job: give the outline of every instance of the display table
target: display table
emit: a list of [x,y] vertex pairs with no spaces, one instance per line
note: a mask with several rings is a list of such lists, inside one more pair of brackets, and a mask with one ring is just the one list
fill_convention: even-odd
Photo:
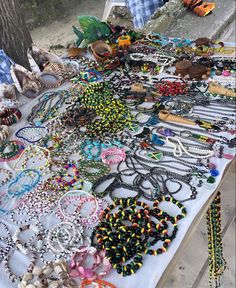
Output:
[[[228,127],[230,129],[231,133],[227,131],[221,131],[220,133],[208,132],[201,126],[197,128],[185,123],[183,124],[183,129],[181,129],[181,123],[178,123],[175,127],[176,121],[173,126],[170,122],[160,121],[160,119],[154,125],[153,122],[148,124],[147,121],[150,120],[153,115],[148,112],[146,113],[147,110],[137,116],[137,111],[132,106],[130,112],[127,109],[126,112],[131,113],[131,118],[136,116],[136,120],[132,120],[133,122],[129,123],[123,127],[127,137],[124,139],[122,138],[122,133],[118,130],[110,141],[113,146],[109,147],[110,148],[120,149],[120,147],[113,143],[119,141],[122,143],[122,151],[124,151],[124,160],[126,156],[127,163],[123,160],[123,164],[126,163],[126,168],[122,167],[120,169],[122,175],[123,186],[114,186],[114,191],[109,192],[110,194],[104,195],[103,198],[111,204],[112,202],[110,196],[113,197],[113,201],[115,197],[121,197],[121,195],[125,195],[125,197],[133,197],[138,189],[138,184],[136,186],[134,184],[132,193],[127,192],[127,190],[132,190],[127,187],[130,185],[133,180],[129,173],[133,170],[135,172],[146,169],[144,174],[153,173],[152,177],[157,177],[155,179],[160,179],[160,174],[162,177],[166,177],[166,171],[172,171],[172,174],[167,174],[170,175],[166,182],[163,182],[164,180],[157,180],[164,185],[163,183],[168,186],[161,186],[163,188],[164,187],[168,190],[170,195],[173,195],[173,197],[185,207],[187,212],[183,217],[176,221],[176,225],[178,226],[178,230],[174,239],[171,239],[171,244],[168,246],[168,249],[162,248],[162,250],[168,250],[164,253],[156,256],[146,255],[143,257],[143,266],[140,269],[137,269],[137,272],[132,275],[123,277],[116,272],[113,268],[110,273],[104,277],[104,279],[119,288],[155,288],[155,287],[166,287],[164,286],[165,281],[170,273],[173,269],[177,261],[188,242],[191,241],[191,236],[198,226],[210,204],[214,198],[222,183],[227,174],[227,172],[235,155],[235,150],[234,147],[229,147],[223,144],[224,150],[220,158],[218,157],[219,149],[223,145],[219,142],[214,149],[207,150],[206,146],[203,149],[202,144],[198,142],[198,147],[202,148],[201,153],[209,153],[210,156],[205,158],[210,158],[215,167],[210,169],[215,171],[211,171],[212,174],[210,176],[209,171],[202,173],[206,176],[199,185],[197,181],[196,188],[193,180],[199,181],[199,178],[195,176],[193,167],[197,167],[196,164],[198,160],[202,161],[204,168],[200,168],[197,171],[205,169],[207,166],[202,158],[206,156],[199,157],[197,161],[196,158],[198,157],[194,153],[193,154],[190,153],[191,149],[182,151],[189,153],[190,157],[178,156],[173,157],[174,145],[172,146],[171,141],[173,141],[178,137],[185,140],[183,141],[184,145],[189,142],[185,142],[186,139],[179,136],[177,137],[178,133],[187,129],[193,133],[201,133],[208,136],[217,137],[218,134],[225,138],[222,138],[224,141],[229,140],[235,137],[233,131],[236,128],[233,119],[235,119],[235,107],[232,100],[229,105],[228,102],[217,102],[216,98],[210,98],[211,99],[207,107],[201,106],[201,103],[197,103],[197,105],[192,107],[195,114],[199,114],[201,115],[202,111],[204,116],[204,112],[210,114],[210,119],[216,120],[222,116],[228,117],[233,121],[230,124],[222,124],[225,127]],[[98,181],[99,177],[94,180],[92,176],[89,178],[84,175],[95,173],[95,177],[98,169],[100,171],[95,164],[95,172],[91,168],[89,173],[87,168],[86,172],[81,160],[85,161],[85,164],[91,160],[90,156],[99,161],[97,163],[103,163],[100,158],[98,159],[96,157],[99,157],[97,150],[98,144],[95,145],[96,147],[91,149],[94,149],[95,152],[88,153],[87,146],[92,144],[86,140],[88,138],[86,133],[84,135],[82,130],[78,132],[77,128],[73,128],[72,130],[65,130],[64,133],[63,128],[60,128],[61,126],[57,126],[57,132],[53,134],[53,119],[60,116],[62,113],[67,113],[69,110],[69,105],[67,100],[71,98],[70,97],[63,103],[56,113],[55,116],[50,118],[49,121],[42,122],[40,127],[43,127],[48,124],[48,131],[45,130],[45,138],[49,132],[52,134],[50,140],[45,140],[44,144],[42,142],[35,142],[35,146],[24,140],[21,145],[23,151],[29,146],[38,147],[39,143],[42,148],[37,148],[39,151],[44,151],[37,161],[32,159],[37,156],[37,153],[31,155],[30,153],[29,159],[27,159],[21,163],[22,157],[24,157],[24,151],[21,157],[11,161],[0,161],[0,168],[3,168],[12,172],[13,176],[12,180],[1,186],[0,186],[0,208],[1,208],[0,222],[6,224],[11,235],[15,235],[13,240],[20,248],[21,243],[32,241],[31,246],[34,241],[39,241],[39,238],[36,240],[32,233],[24,232],[24,230],[18,230],[20,226],[27,225],[25,223],[35,223],[38,221],[43,225],[46,234],[40,240],[45,241],[50,238],[47,233],[58,223],[61,223],[57,213],[57,207],[63,204],[62,200],[55,200],[55,204],[52,197],[58,197],[53,194],[48,193],[50,195],[46,198],[43,210],[39,214],[38,209],[42,209],[37,207],[41,205],[39,198],[37,198],[39,193],[37,189],[40,187],[40,183],[47,180],[53,174],[53,179],[50,178],[51,185],[59,185],[59,187],[64,187],[59,189],[58,193],[62,193],[60,197],[63,199],[63,195],[71,190],[81,190],[79,179],[83,178],[85,180],[85,184],[83,183],[83,190],[87,191],[88,195],[94,192],[90,182],[96,183]],[[20,282],[20,279],[16,280],[15,283],[11,283],[8,278],[6,271],[23,276],[29,263],[29,257],[27,255],[31,253],[25,253],[25,255],[19,251],[19,249],[14,252],[15,255],[5,260],[0,264],[0,286],[2,288],[22,287],[32,288],[37,286],[18,286]],[[22,137],[16,137],[16,133],[19,129],[28,126],[30,121],[27,121],[27,118],[32,111],[32,109],[40,101],[44,99],[40,94],[37,98],[30,100],[22,96],[19,98],[22,104],[24,102],[24,105],[19,108],[22,114],[21,121],[9,127],[11,131],[9,139],[11,140],[23,140]],[[148,151],[140,148],[140,145],[147,145],[146,148],[151,142],[145,142],[147,138],[143,137],[143,133],[148,130],[149,135],[160,137],[157,139],[152,138],[153,143],[155,141],[162,141],[155,145],[155,151],[162,151],[165,159],[166,156],[167,162],[159,162],[152,159],[154,162],[142,162],[143,168],[140,168],[140,162],[135,162],[134,166],[131,165],[132,161],[130,160],[135,159],[137,161],[138,157],[144,157],[145,155],[143,151]],[[164,201],[165,203],[161,203],[161,208],[174,218],[179,212],[177,206]],[[73,97],[78,97],[78,95],[85,95],[87,85],[94,85],[96,81],[93,81],[91,83],[83,83],[87,81],[83,80],[81,86],[75,86],[75,89],[82,89],[74,91]],[[26,180],[19,181],[19,186],[14,186],[12,183],[26,168],[28,169],[36,170],[40,172],[30,172],[30,173],[37,173],[24,176]],[[50,89],[42,95],[49,95],[44,98],[48,97],[49,98],[52,92],[66,90],[68,92],[72,85],[72,84],[68,82],[59,87],[60,88]],[[54,166],[60,167],[60,169],[65,169],[64,164],[69,163],[72,165],[72,163],[78,168],[78,174],[70,170],[72,166],[67,167],[68,171],[63,173],[67,173],[67,174],[60,174]],[[119,167],[117,168],[117,164],[113,164],[109,162],[110,156],[105,159],[107,162],[109,172],[105,172],[105,175],[110,173],[118,173]],[[164,136],[159,133],[161,130],[159,128],[164,126],[166,129],[171,129],[176,132],[175,136]],[[74,142],[67,142],[67,151],[70,151],[66,154],[63,149],[66,147],[63,141],[73,134],[75,138]],[[154,77],[157,82],[164,77],[170,77],[170,74],[166,74],[166,70]],[[3,229],[0,227],[0,243],[6,239],[6,235]],[[102,138],[96,137],[98,142],[100,138],[101,142],[105,145],[101,147],[101,151],[100,152],[108,149],[107,142],[102,142]],[[99,188],[101,192],[102,190],[106,191],[107,185],[101,181]],[[141,195],[140,199],[151,206],[153,205],[153,201],[149,201]],[[112,109],[115,111],[119,105],[124,105],[125,108],[122,109],[126,109],[125,104],[117,101]],[[151,80],[143,83],[143,87],[147,87],[154,85]],[[104,74],[104,81],[111,81],[112,84],[112,74],[107,76]],[[27,137],[32,140],[35,136],[34,131],[28,132]],[[63,186],[64,180],[61,179],[66,175],[65,179],[69,182],[66,188]],[[162,104],[166,106],[168,102],[168,95],[162,97],[166,97]],[[207,181],[214,173],[214,183]],[[87,94],[87,98],[82,98],[83,96],[81,96],[80,101],[86,101],[91,95]],[[149,109],[150,106],[150,102],[148,102],[143,105],[146,109]],[[50,164],[50,157],[56,159],[53,165]],[[98,133],[96,129],[100,124],[97,124],[97,127],[93,127],[94,130],[92,130],[94,134]],[[50,191],[52,186],[49,185],[44,187],[47,194],[47,188]],[[180,178],[187,172],[190,178]],[[150,189],[148,193],[153,190],[150,183],[146,186],[151,188],[147,188],[146,190]],[[89,229],[84,233],[89,236],[91,234],[91,229]],[[118,95],[122,92],[116,90],[113,92],[114,95]],[[107,92],[109,94],[109,89],[105,88],[102,98]],[[119,117],[112,120],[112,123],[119,122]],[[132,131],[136,123],[139,127],[137,128],[138,130]],[[2,174],[0,180],[4,179],[4,170],[1,170]],[[96,92],[96,86],[88,86]],[[173,227],[165,233],[173,233]],[[55,97],[52,103],[55,103],[59,99]],[[21,215],[22,210],[26,209],[24,216]],[[58,236],[64,239],[64,236],[58,232]],[[39,264],[36,265],[42,265],[39,258],[36,257]],[[65,155],[65,159],[63,157],[58,159],[60,154]],[[83,116],[86,117],[91,112],[86,112]],[[26,184],[25,186],[24,181],[29,181],[27,177],[30,177],[31,182],[25,182]],[[12,246],[11,249],[14,250],[15,244],[9,244]],[[94,109],[98,109],[99,104],[96,104]],[[3,149],[1,152],[6,154],[8,152]],[[159,243],[155,249],[162,247]],[[79,133],[84,136],[76,136],[76,133]],[[35,227],[36,231],[34,231],[36,234],[40,232]],[[21,193],[22,186],[26,190]],[[91,201],[86,199],[91,199],[85,196],[85,201]],[[158,110],[155,115],[160,117]],[[31,195],[31,200],[27,197],[28,194]],[[82,281],[76,278],[78,284]],[[163,147],[161,144],[163,140],[165,143]],[[85,209],[84,213],[91,213]],[[140,154],[135,154],[136,151],[140,151]],[[24,223],[20,225],[15,223],[18,222]],[[169,185],[166,184],[169,180],[171,183]],[[68,232],[66,229],[64,231],[65,235]],[[183,95],[179,102],[183,101]],[[190,161],[191,155],[195,155]],[[36,168],[38,164],[40,167],[38,170]],[[36,181],[36,184],[32,184],[32,181]],[[8,195],[11,191],[12,195],[9,197]],[[74,218],[66,218],[69,221]],[[134,146],[131,145],[133,138]],[[75,147],[75,150],[72,150],[72,146]],[[80,247],[77,242],[77,249]],[[47,246],[46,251],[51,247]],[[174,192],[176,188],[178,191],[175,193]],[[11,220],[14,218],[16,221],[15,222]],[[112,105],[114,104],[113,100],[111,101]],[[76,105],[82,105],[78,102]],[[74,111],[69,117],[72,117]],[[194,118],[188,118],[189,121]],[[57,144],[51,144],[53,141]],[[91,216],[82,216],[86,218]],[[45,286],[45,287],[54,287],[54,286]],[[110,116],[106,116],[108,120]],[[58,152],[54,154],[54,150]],[[125,171],[128,169],[129,171],[126,173]],[[60,176],[60,180],[56,180]],[[0,254],[0,262],[2,260]],[[123,98],[122,101],[127,101]],[[156,134],[151,131],[156,131]],[[155,172],[155,169],[160,169]],[[166,223],[170,220],[165,220]],[[29,247],[26,244],[27,250]],[[87,108],[90,109],[90,106],[86,107]],[[57,184],[53,182],[58,181]],[[106,111],[105,107],[103,112]],[[114,91],[116,87],[113,87]],[[216,102],[218,104],[214,106]],[[80,110],[82,106],[79,106]],[[100,110],[99,113],[103,113]],[[181,159],[184,161],[181,163]],[[140,176],[143,172],[140,172]],[[37,177],[41,178],[37,180]],[[73,178],[73,184],[71,178]],[[190,190],[188,185],[190,184]],[[103,129],[105,126],[100,128]],[[171,77],[176,77],[171,75]],[[176,79],[181,79],[177,77]],[[39,121],[34,119],[34,121]],[[160,130],[155,130],[156,128]],[[219,139],[219,137],[214,139]],[[150,161],[150,159],[145,161]],[[181,182],[181,184],[176,184]],[[114,192],[115,196],[112,194]],[[171,99],[174,99],[174,96]],[[121,150],[118,151],[121,153]],[[195,194],[192,192],[195,191]]]

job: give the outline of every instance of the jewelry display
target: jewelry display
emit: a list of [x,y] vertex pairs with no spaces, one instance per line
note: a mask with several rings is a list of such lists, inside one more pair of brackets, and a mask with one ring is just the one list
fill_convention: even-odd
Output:
[[[41,48],[31,46],[27,54],[32,72],[16,64],[12,66],[12,76],[17,89],[27,96],[26,101],[22,95],[10,95],[3,84],[3,96],[9,100],[0,101],[0,258],[3,268],[0,274],[0,287],[38,288],[115,287],[112,282],[123,287],[148,286],[156,285],[153,272],[147,277],[145,268],[141,270],[142,266],[156,267],[158,280],[174,255],[177,247],[186,235],[188,226],[194,225],[194,217],[209,200],[222,178],[226,168],[235,155],[236,140],[235,115],[235,87],[233,79],[236,74],[235,60],[232,55],[236,50],[227,43],[203,37],[194,40],[163,36],[157,33],[146,34],[98,20],[95,16],[79,16],[82,32],[74,27],[80,47],[70,46],[68,55],[61,58]],[[218,195],[207,211],[210,287],[221,287],[221,277],[226,267],[222,249],[220,195]],[[42,88],[46,89],[39,95]]]

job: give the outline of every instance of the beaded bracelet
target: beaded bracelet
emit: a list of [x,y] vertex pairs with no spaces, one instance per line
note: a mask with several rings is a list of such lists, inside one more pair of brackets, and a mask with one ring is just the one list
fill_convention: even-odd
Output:
[[[78,163],[80,172],[83,177],[91,182],[93,182],[95,181],[106,174],[110,171],[110,167],[106,164],[101,162],[93,161],[89,161],[83,160]],[[100,171],[94,172],[89,172],[89,169],[97,169]]]
[[[104,150],[101,154],[101,158],[103,162],[109,165],[114,164],[118,164],[120,162],[124,161],[126,157],[126,153],[125,153],[124,149],[112,148],[111,148]],[[115,156],[115,158],[113,159],[108,159],[109,156]]]
[[[5,184],[10,181],[13,176],[13,174],[10,170],[2,168],[0,168],[0,172],[1,178],[0,183],[0,187],[4,185]],[[6,177],[3,177],[4,176]]]
[[[29,143],[33,144],[39,141],[45,134],[47,130],[47,128],[42,126],[27,126],[20,129],[15,133],[16,137],[17,137],[26,141]],[[33,135],[29,136],[27,136],[27,133],[32,133],[33,131]]]
[[15,108],[6,108],[1,112],[0,113],[0,126],[1,124],[5,125],[10,126],[13,124],[17,123],[20,119],[22,115],[19,109]]
[[9,127],[6,125],[0,125],[0,143],[5,140],[9,137],[10,131]]
[[[100,279],[92,280],[84,279],[80,285],[79,288],[86,288],[87,286],[97,288],[115,288],[117,287],[112,284],[106,281]],[[91,286],[92,285],[94,286]]]
[[82,236],[84,231],[83,230],[82,226],[76,225],[71,222],[62,222],[58,224],[55,227],[50,230],[46,238],[47,244],[48,249],[58,256],[59,257],[61,257],[62,253],[63,253],[65,257],[67,256],[68,257],[76,250],[78,246],[83,246],[83,238]]
[[64,180],[63,178],[64,178],[67,176],[73,176],[70,174],[67,173],[69,172],[63,173],[58,173],[61,175],[54,178],[60,187],[68,191],[69,187],[73,187],[79,180],[79,185],[80,185],[82,189],[84,181],[84,180],[80,178],[79,177],[79,171],[75,164],[71,163],[69,163],[64,166],[64,168],[67,172],[70,169],[72,169],[74,174],[73,179],[69,181]]
[[[58,217],[62,216],[62,218],[66,219],[70,218],[71,219],[75,219],[87,228],[97,222],[100,216],[102,209],[102,202],[100,201],[98,202],[96,198],[91,195],[87,192],[82,190],[71,190],[65,194],[59,199],[58,204],[58,212],[60,216]],[[91,201],[95,203],[95,208],[91,213],[90,215],[86,216],[82,216],[80,212],[79,212],[86,201],[91,202]],[[62,208],[62,203],[68,205],[72,202],[74,203],[75,201],[79,201],[76,211],[71,215]]]
[[[41,250],[42,248],[43,229],[43,228],[42,224],[38,222],[39,223],[33,223],[29,224],[19,227],[15,231],[12,237],[13,240],[17,249],[21,251],[25,255],[30,253],[33,252],[37,252],[37,250]],[[28,241],[30,243],[36,235],[38,239],[36,248],[28,245],[26,243],[24,244],[20,241],[19,234],[24,231],[26,231],[27,230],[31,230],[35,233],[34,234]]]
[[[12,247],[14,246],[11,234],[7,226],[7,225],[2,222],[0,222],[0,227],[2,226],[7,235],[3,240],[3,233],[1,230],[0,243],[0,262],[8,255]],[[2,246],[2,241],[5,244],[3,245]]]
[[[10,141],[6,141],[1,144],[0,149],[0,162],[5,162],[12,161],[20,157],[24,150],[24,146],[22,142],[18,140],[14,140]],[[9,152],[4,152],[7,150]]]
[[[15,163],[13,168],[16,170],[24,170],[28,168],[27,166],[27,162],[37,156],[40,158],[37,160],[41,160],[41,158],[46,158],[45,161],[44,165],[36,167],[34,167],[34,168],[43,172],[49,168],[51,164],[50,152],[48,149],[35,145],[31,145],[26,148]],[[22,161],[20,167],[17,167],[19,164],[22,159]],[[33,163],[36,163],[36,161],[33,161]]]
[[[19,196],[27,192],[28,192],[36,186],[40,180],[41,176],[41,174],[36,170],[32,169],[28,169],[19,173],[15,178],[8,186],[8,194],[12,196]],[[21,187],[23,188],[19,189],[19,183],[18,183],[23,177],[30,177],[30,182],[22,183]],[[17,191],[14,191],[14,186],[16,187],[15,190]]]
[[[10,281],[13,283],[17,282],[18,283],[22,281],[24,277],[24,275],[20,276],[17,276],[12,273],[10,269],[9,263],[10,257],[14,252],[19,250],[13,250],[11,254],[9,254],[4,258],[3,262],[3,266],[5,269],[5,271]],[[30,256],[30,263],[27,268],[27,273],[31,273],[35,265],[37,258],[36,254],[34,253],[32,253],[28,256]]]
[[[76,252],[73,256],[70,265],[71,269],[70,276],[73,277],[79,277],[83,279],[93,280],[101,278],[109,273],[111,269],[111,265],[106,257],[106,253],[104,249],[99,251],[95,248],[94,247],[90,247],[84,252]],[[92,256],[94,261],[93,262],[92,266],[88,268],[83,267],[83,264],[88,256]],[[101,272],[97,272],[95,271],[101,268],[101,267],[103,268]]]
[[[84,159],[96,161],[100,160],[101,148],[106,145],[104,145],[99,141],[85,140],[87,141],[82,142],[81,146],[80,144],[80,149],[84,158]],[[96,148],[96,151],[94,151],[95,149],[93,148]]]

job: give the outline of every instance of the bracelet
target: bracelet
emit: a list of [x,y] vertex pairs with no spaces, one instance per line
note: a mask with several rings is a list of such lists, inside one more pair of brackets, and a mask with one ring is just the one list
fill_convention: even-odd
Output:
[[84,233],[83,227],[77,224],[77,225],[71,222],[65,221],[67,222],[62,222],[53,227],[48,233],[47,238],[46,236],[47,245],[48,249],[54,254],[58,255],[59,258],[63,256],[67,258],[75,251],[77,250],[78,246],[83,246],[83,231]]
[[22,115],[19,109],[15,108],[5,108],[4,110],[0,112],[0,126],[1,124],[9,126],[18,122],[22,116]]
[[[13,181],[9,184],[8,189],[8,194],[12,196],[18,196],[22,195],[31,190],[39,183],[41,176],[41,174],[36,170],[32,169],[28,169],[23,171],[18,174],[17,175]],[[32,181],[22,183],[21,187],[23,188],[19,189],[19,183],[18,183],[20,179],[26,177],[26,176],[31,178],[29,179]],[[16,186],[16,191],[14,191],[14,186]]]
[[[59,215],[59,218],[66,220],[70,219],[70,221],[74,220],[80,222],[84,227],[88,228],[98,221],[101,213],[102,211],[102,202],[100,199],[99,201],[93,196],[87,192],[82,190],[71,190],[65,194],[59,199],[58,204],[58,209],[56,213]],[[83,204],[88,203],[89,202],[94,202],[95,206],[92,212],[87,216],[82,216],[81,212]],[[69,215],[65,208],[64,209],[61,207],[66,205],[69,206],[69,204],[77,202],[78,201],[77,207],[75,212]]]
[[[42,224],[38,222],[37,224],[35,223],[28,224],[24,226],[18,227],[15,231],[12,237],[13,240],[17,249],[21,251],[22,253],[26,255],[32,252],[37,252],[37,250],[41,250],[43,245],[42,238],[43,240],[43,228]],[[33,240],[36,235],[38,240],[37,242],[37,246],[36,248],[28,245],[26,244],[22,244],[22,243],[19,238],[19,234],[24,231],[26,231],[27,230],[31,230],[35,233],[34,234],[28,241],[29,243]]]
[[84,180],[80,178],[79,177],[79,171],[75,164],[71,163],[69,163],[64,166],[64,168],[67,172],[70,169],[72,169],[74,175],[72,180],[68,181],[64,180],[63,178],[67,176],[73,176],[70,174],[67,173],[69,172],[63,173],[59,173],[59,176],[57,176],[54,178],[60,187],[68,191],[69,187],[73,187],[79,180],[81,187],[83,186]]
[[[109,165],[113,164],[117,164],[125,160],[126,156],[125,150],[124,149],[114,148],[110,148],[105,150],[101,153],[101,158],[104,163]],[[109,156],[115,156],[114,159],[108,159]]]
[[1,243],[0,250],[0,262],[8,255],[12,247],[14,246],[10,231],[9,230],[7,226],[7,225],[2,222],[0,222],[0,227],[2,226],[7,235],[6,237],[3,237],[3,233],[1,230],[0,243],[4,242],[4,246],[3,247]]
[[[82,176],[87,180],[91,182],[93,182],[105,175],[110,171],[110,167],[106,164],[101,162],[93,161],[89,161],[83,160],[79,162],[79,170]],[[100,170],[96,172],[89,172],[89,168],[90,170],[92,168]]]
[[[24,275],[20,276],[17,276],[11,272],[10,266],[9,263],[10,256],[16,251],[20,251],[18,250],[13,250],[11,254],[9,254],[4,258],[3,262],[3,266],[5,269],[5,271],[9,279],[12,283],[18,282],[18,283],[22,281],[24,277]],[[34,253],[32,253],[28,256],[30,256],[30,263],[27,268],[27,273],[31,273],[35,265],[37,258],[36,254]]]
[[[0,144],[0,162],[5,162],[12,161],[18,158],[23,153],[24,149],[24,147],[23,142],[22,142],[18,140],[14,140],[10,141],[6,141]],[[6,151],[7,149],[7,152],[3,152]]]
[[[20,138],[28,142],[29,143],[33,144],[39,141],[45,134],[47,130],[47,128],[42,126],[27,126],[20,129],[15,133],[16,137]],[[27,133],[33,133],[32,137],[31,135],[27,136]]]
[[[83,279],[93,280],[101,278],[106,275],[110,272],[112,266],[111,265],[106,257],[106,253],[104,249],[99,251],[94,247],[90,247],[84,252],[76,252],[73,256],[71,260],[70,267],[71,268],[70,275],[72,277],[79,277]],[[94,261],[93,262],[92,266],[87,268],[83,267],[83,264],[88,256],[92,256]],[[101,267],[103,268],[101,272],[97,272],[95,271],[101,268]]]
[[[112,284],[106,281],[100,279],[92,280],[84,279],[80,285],[79,288],[86,288],[87,286],[97,288],[115,288],[117,287]],[[94,286],[91,286],[92,285]]]
[[[1,178],[0,183],[0,187],[4,185],[5,184],[10,181],[13,176],[13,174],[10,170],[2,168],[0,168],[0,172]],[[4,176],[6,177],[3,177]]]

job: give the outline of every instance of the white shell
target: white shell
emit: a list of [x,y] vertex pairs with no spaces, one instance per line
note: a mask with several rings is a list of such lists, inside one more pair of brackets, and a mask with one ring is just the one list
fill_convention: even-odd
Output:
[[[62,59],[55,54],[51,53],[46,50],[42,48],[40,48],[34,45],[33,45],[28,49],[27,54],[28,58],[32,71],[38,73],[43,71],[42,67],[40,67],[40,63],[41,64],[45,61],[63,64],[63,63]],[[41,61],[42,63],[39,62]]]
[[28,273],[25,273],[22,279],[22,281],[28,281],[32,279],[33,277],[32,273],[26,272]]

